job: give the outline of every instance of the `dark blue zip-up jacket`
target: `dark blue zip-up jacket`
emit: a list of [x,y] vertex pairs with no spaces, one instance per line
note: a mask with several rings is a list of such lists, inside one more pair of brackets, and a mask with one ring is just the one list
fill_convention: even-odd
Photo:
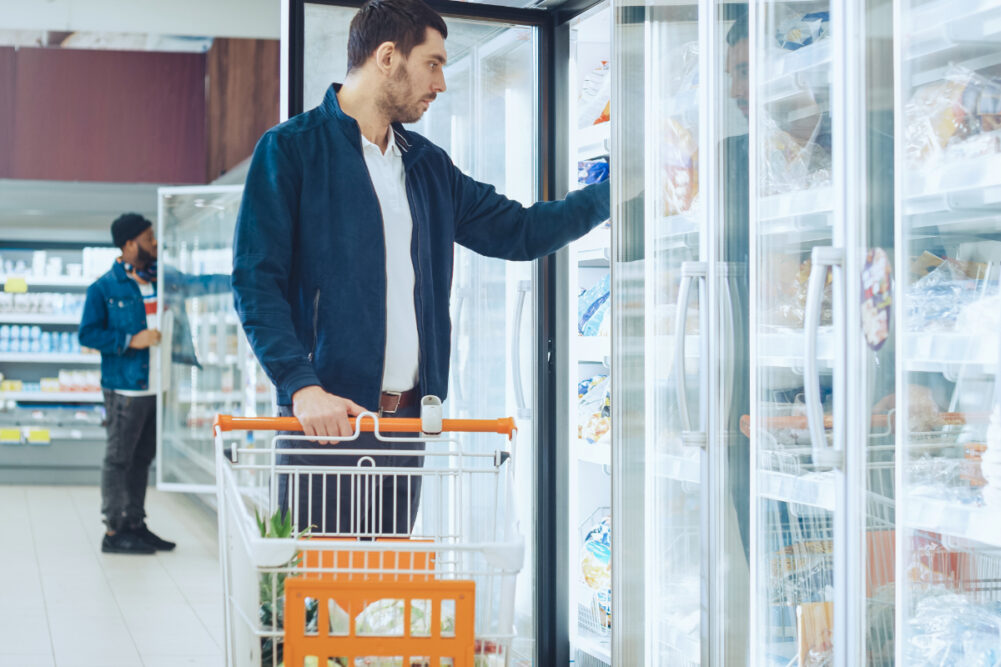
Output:
[[[269,130],[258,142],[250,166],[235,235],[233,281],[236,308],[253,350],[277,389],[278,404],[289,405],[295,391],[314,384],[372,410],[378,406],[383,374],[386,332],[386,256],[381,209],[363,156],[358,123],[339,108],[335,86],[330,87],[321,105]],[[403,155],[406,189],[413,221],[411,252],[415,276],[414,294],[419,342],[419,391],[446,398],[450,344],[449,300],[453,266],[453,243],[458,243],[480,254],[513,260],[531,260],[553,252],[610,217],[608,182],[573,192],[564,201],[539,203],[527,208],[460,172],[444,151],[421,136],[394,124],[395,139]]]

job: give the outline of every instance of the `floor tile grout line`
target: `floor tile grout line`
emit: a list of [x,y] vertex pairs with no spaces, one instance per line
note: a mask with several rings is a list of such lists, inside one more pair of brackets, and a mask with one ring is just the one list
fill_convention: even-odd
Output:
[[55,655],[55,643],[52,625],[49,616],[48,604],[45,593],[44,582],[44,574],[41,567],[39,556],[38,547],[30,518],[31,514],[30,501],[29,495],[27,489],[22,489],[22,495],[24,502],[24,507],[27,511],[28,519],[28,531],[30,538],[35,561],[42,604],[45,611],[46,627],[49,638],[49,649],[52,663],[55,667],[56,656]]
[[[103,578],[107,587],[115,601],[115,605],[118,611],[124,626],[134,649],[139,659],[141,665],[145,665],[145,661],[133,634],[125,614],[121,607],[119,599],[114,589],[111,585],[111,581],[108,577],[105,566],[105,561],[99,557],[98,560]],[[79,519],[83,523],[87,520],[81,512],[81,508],[72,494],[68,494]],[[84,533],[92,549],[98,548],[89,532],[85,530]]]

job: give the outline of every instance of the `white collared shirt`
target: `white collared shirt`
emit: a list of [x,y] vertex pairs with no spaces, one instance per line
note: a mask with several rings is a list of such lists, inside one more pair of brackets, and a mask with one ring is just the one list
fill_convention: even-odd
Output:
[[362,135],[361,139],[364,157],[382,212],[386,250],[386,275],[387,279],[386,308],[387,316],[385,364],[382,386],[383,391],[406,391],[416,386],[418,378],[419,346],[414,298],[415,275],[411,253],[412,219],[406,191],[402,153],[396,143],[393,128],[389,127],[387,151],[383,154],[377,145],[369,141]]

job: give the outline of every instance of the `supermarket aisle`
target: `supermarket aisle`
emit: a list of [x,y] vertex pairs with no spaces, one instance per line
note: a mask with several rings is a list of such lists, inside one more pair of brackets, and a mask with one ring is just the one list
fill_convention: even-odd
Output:
[[218,569],[215,519],[187,498],[150,489],[147,501],[150,528],[179,543],[175,552],[148,556],[109,555],[100,553],[99,490],[95,487],[0,486],[0,666],[6,667],[216,667],[222,663],[221,588]]

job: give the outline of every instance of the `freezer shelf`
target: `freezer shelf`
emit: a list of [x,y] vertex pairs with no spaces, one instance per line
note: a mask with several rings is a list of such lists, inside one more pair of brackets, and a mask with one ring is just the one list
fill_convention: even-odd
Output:
[[984,544],[1001,548],[1001,530],[999,530],[997,508],[990,508],[959,504],[922,496],[909,495],[906,515],[909,527],[975,541]]
[[998,45],[1001,40],[1001,9],[994,0],[939,0],[916,8],[905,16],[910,20],[905,22],[900,34],[908,36],[904,51],[905,57],[911,62],[915,72],[911,80],[916,86],[941,77],[941,73],[936,71],[952,62],[969,66],[967,60],[985,56],[991,60],[978,66],[984,67],[1001,61]]
[[[796,369],[802,370],[803,366],[805,343],[803,330],[788,329],[759,335],[760,365]],[[831,328],[826,326],[819,328],[817,350],[817,358],[820,363],[821,368],[830,368],[833,360],[835,340]]]
[[831,187],[826,186],[758,198],[758,217],[760,224],[761,233],[768,235],[793,233],[797,235],[790,242],[802,243],[830,238],[833,212],[833,191]]
[[661,453],[657,454],[657,462],[656,473],[658,477],[695,484],[701,483],[701,450],[693,450],[694,456],[680,456],[675,454]]
[[984,373],[993,374],[997,371],[998,353],[997,343],[988,336],[951,332],[936,332],[931,333],[917,332],[908,334],[908,353],[907,370],[914,371],[942,372],[955,365],[980,365]]
[[[916,193],[906,199],[904,211],[912,227],[943,226],[959,225],[971,219],[996,215],[997,207],[1001,199],[1001,155],[994,154],[970,160],[954,161],[914,173],[909,180],[907,192]],[[979,221],[977,229],[983,230],[983,222]]]
[[578,438],[576,442],[576,453],[578,460],[604,466],[609,466],[611,462],[611,447],[610,442],[604,440],[594,443],[590,443],[584,440]]
[[611,651],[610,638],[606,639],[582,634],[578,636],[575,645],[578,650],[595,658],[608,665],[611,665]]
[[610,122],[605,122],[598,124],[578,129],[576,133],[577,139],[577,155],[580,160],[597,158],[607,156],[610,151]]
[[758,492],[759,496],[781,501],[825,509],[831,512],[835,511],[835,472],[817,472],[800,475],[770,471],[758,471]]

